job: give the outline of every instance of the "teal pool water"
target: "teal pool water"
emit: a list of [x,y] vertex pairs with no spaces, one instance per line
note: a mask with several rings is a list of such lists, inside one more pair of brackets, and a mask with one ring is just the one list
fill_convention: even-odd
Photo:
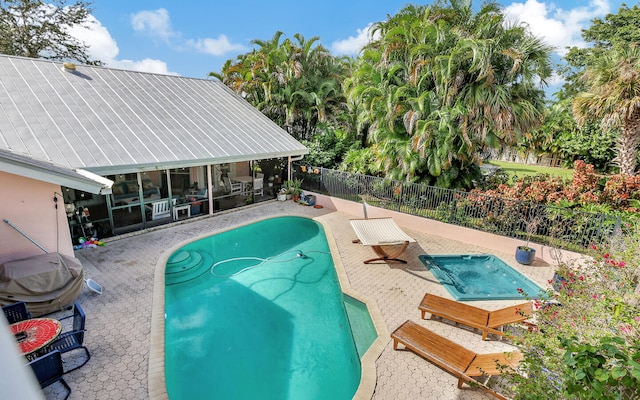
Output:
[[481,254],[482,255],[424,255],[418,256],[424,265],[428,268],[453,297],[457,300],[492,300],[523,299],[521,291],[533,298],[538,296],[543,289],[499,258],[492,255]]
[[366,324],[366,320],[358,310],[362,308],[342,294],[322,226],[309,218],[281,217],[263,221],[192,242],[169,256],[165,271],[165,372],[168,395],[171,400],[194,399],[351,399],[359,385],[361,368],[358,352],[370,340],[354,339],[345,309],[356,308],[357,321],[354,325]]
[[351,329],[359,356],[361,358],[377,338],[377,333],[366,304],[345,294],[344,299],[344,303]]

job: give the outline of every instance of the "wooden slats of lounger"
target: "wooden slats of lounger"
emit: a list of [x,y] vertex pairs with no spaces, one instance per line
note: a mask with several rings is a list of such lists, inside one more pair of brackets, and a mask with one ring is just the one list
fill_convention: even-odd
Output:
[[423,320],[427,312],[434,316],[443,318],[475,328],[482,330],[482,339],[486,340],[488,333],[492,333],[502,336],[505,334],[500,328],[507,324],[523,321],[531,317],[532,311],[531,303],[527,302],[493,311],[489,311],[463,303],[426,293],[418,307],[421,312]]
[[466,382],[472,386],[477,387],[499,399],[507,399],[504,395],[500,394],[473,378],[479,376],[488,375],[498,375],[504,372],[515,370],[522,357],[519,352],[503,353],[478,354],[417,324],[413,321],[407,320],[394,331],[391,335],[394,350],[398,349],[398,343],[402,344],[407,348],[444,369],[458,378],[458,389]]

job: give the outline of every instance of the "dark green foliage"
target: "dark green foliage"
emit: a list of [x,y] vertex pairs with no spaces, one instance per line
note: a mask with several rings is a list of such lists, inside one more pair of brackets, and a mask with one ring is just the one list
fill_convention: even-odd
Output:
[[335,168],[340,165],[348,150],[359,147],[359,143],[355,142],[341,130],[339,130],[340,138],[338,136],[336,130],[329,128],[325,128],[322,133],[315,135],[312,140],[302,140],[301,143],[309,148],[310,153],[304,157],[305,163],[318,167]]
[[566,367],[566,389],[569,395],[582,399],[608,399],[612,400],[637,398],[640,393],[640,342],[631,347],[627,346],[625,340],[620,337],[612,337],[606,336],[601,338],[599,344],[586,343],[575,337],[569,339],[563,338],[559,341],[565,350],[566,349],[563,360]]
[[617,172],[617,168],[610,162],[616,155],[615,148],[618,135],[614,130],[602,130],[597,124],[589,124],[582,128],[571,132],[561,132],[558,138],[555,139],[558,143],[559,150],[563,156],[563,165],[566,167],[571,167],[574,161],[578,159],[584,160],[587,164],[592,164],[597,171],[605,173]]
[[33,58],[42,58],[60,61],[76,61],[84,64],[95,65],[102,65],[100,61],[90,59],[87,45],[79,41],[70,35],[66,29],[71,26],[89,24],[89,18],[91,11],[90,2],[78,1],[68,5],[66,0],[58,0],[45,2],[38,0],[0,0],[0,53]]

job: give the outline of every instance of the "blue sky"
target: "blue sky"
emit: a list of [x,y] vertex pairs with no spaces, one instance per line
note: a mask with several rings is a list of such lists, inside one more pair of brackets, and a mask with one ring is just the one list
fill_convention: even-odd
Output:
[[[92,5],[95,22],[90,30],[80,28],[72,30],[74,35],[89,44],[92,56],[103,61],[110,67],[205,78],[210,71],[219,72],[225,61],[250,50],[252,39],[268,40],[279,30],[289,37],[300,32],[307,40],[318,35],[320,43],[336,54],[355,55],[367,39],[368,28],[373,22],[383,21],[411,2],[390,0],[328,0],[312,2],[275,0],[229,1],[185,0],[180,1],[120,0],[94,0]],[[608,13],[616,13],[623,1],[605,0],[548,1],[538,0],[515,1],[501,0],[501,4],[511,19],[527,23],[533,33],[557,48],[560,56],[566,46],[585,46],[581,39],[581,29],[590,26],[591,19],[604,17]],[[479,7],[482,1],[474,1],[474,6]]]

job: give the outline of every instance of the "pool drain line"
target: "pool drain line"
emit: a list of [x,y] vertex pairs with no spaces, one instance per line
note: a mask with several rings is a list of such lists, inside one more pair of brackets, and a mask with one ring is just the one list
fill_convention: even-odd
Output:
[[[237,257],[219,261],[212,265],[210,272],[213,276],[220,278],[229,278],[258,267],[270,262],[289,262],[298,259],[306,259],[307,255],[301,250],[294,250],[281,253],[275,256],[265,258],[253,257]],[[215,269],[218,265],[236,261],[242,261],[244,260],[252,260],[259,261],[257,264],[246,267],[234,273],[225,275],[216,274]],[[296,253],[293,257],[286,259],[279,260],[277,258],[289,253]],[[330,254],[329,252],[311,250],[305,253],[316,253]]]
[[442,268],[435,261],[431,263],[434,266],[445,275],[449,278],[451,284],[457,288],[462,288],[462,287],[452,274],[448,271],[447,270]]

